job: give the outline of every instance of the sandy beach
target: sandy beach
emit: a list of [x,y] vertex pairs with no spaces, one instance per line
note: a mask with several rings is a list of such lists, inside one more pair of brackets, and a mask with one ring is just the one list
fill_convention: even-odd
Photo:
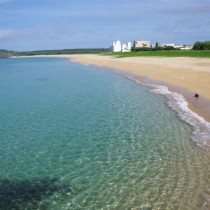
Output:
[[[106,67],[123,72],[128,75],[131,74],[133,78],[137,79],[141,82],[168,86],[170,91],[174,91],[180,93],[185,97],[188,102],[191,109],[210,122],[210,59],[206,58],[200,58],[166,57],[136,57],[116,58],[111,56],[91,55],[65,55],[62,57],[70,58],[72,61],[77,62],[104,67]],[[193,94],[197,93],[201,96],[199,98],[195,98]]]

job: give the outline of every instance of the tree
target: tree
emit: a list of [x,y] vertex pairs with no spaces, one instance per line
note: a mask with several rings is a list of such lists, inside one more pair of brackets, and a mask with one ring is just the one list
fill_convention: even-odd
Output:
[[210,50],[210,41],[200,42],[197,41],[194,45],[193,48],[195,50]]

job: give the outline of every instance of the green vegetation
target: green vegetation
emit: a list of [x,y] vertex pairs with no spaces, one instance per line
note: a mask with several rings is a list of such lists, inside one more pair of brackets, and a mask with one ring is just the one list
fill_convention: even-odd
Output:
[[112,55],[120,58],[121,57],[128,57],[145,56],[151,56],[168,57],[205,57],[210,58],[210,50],[204,50],[200,51],[196,50],[163,50],[159,51],[147,51],[129,52],[124,52],[110,53],[106,55]]
[[72,49],[56,50],[46,50],[34,51],[20,52],[16,52],[15,55],[18,56],[25,56],[42,55],[51,55],[68,54],[97,54],[107,52],[109,52],[109,49],[105,48],[94,48],[90,49]]
[[0,49],[0,58],[3,57],[10,57],[14,54],[16,53],[14,51],[10,51],[2,49]]
[[19,56],[25,56],[42,55],[51,55],[68,54],[98,54],[107,52],[111,51],[107,48],[93,48],[91,49],[73,49],[55,50],[49,50],[31,51],[20,52],[14,51],[10,51],[2,49],[0,49],[0,57],[4,57]]
[[210,41],[207,41],[203,42],[196,42],[193,47],[194,50],[210,50]]
[[175,48],[171,46],[167,46],[163,47],[156,46],[155,48],[141,47],[143,48],[132,48],[131,50],[132,52],[147,51],[156,51],[171,50],[178,50],[180,49],[175,49]]

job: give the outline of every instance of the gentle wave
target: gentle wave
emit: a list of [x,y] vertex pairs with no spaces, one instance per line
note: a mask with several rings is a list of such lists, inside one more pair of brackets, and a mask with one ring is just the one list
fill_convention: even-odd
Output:
[[179,94],[178,93],[169,91],[168,87],[150,84],[145,84],[131,77],[127,77],[132,80],[133,80],[139,84],[148,86],[153,88],[149,92],[166,96],[168,99],[168,105],[174,110],[175,110],[178,115],[180,119],[184,121],[193,127],[193,139],[197,144],[197,145],[202,147],[206,146],[210,147],[210,123],[208,122],[203,118],[194,112],[188,107],[188,103],[185,99],[183,95]]

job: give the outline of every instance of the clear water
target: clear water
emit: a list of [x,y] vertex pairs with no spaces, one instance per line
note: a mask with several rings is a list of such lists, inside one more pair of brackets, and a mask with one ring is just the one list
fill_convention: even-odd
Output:
[[179,119],[177,114],[167,105],[167,99],[162,96],[149,92],[149,88],[138,84],[122,76],[109,71],[88,66],[72,63],[65,59],[47,58],[23,58],[19,59],[0,59],[0,209],[8,210],[13,209],[68,210],[97,209],[139,209],[143,210],[156,209],[175,209],[188,210],[209,208],[210,190],[210,154],[202,148],[198,147],[192,139],[193,128]]

